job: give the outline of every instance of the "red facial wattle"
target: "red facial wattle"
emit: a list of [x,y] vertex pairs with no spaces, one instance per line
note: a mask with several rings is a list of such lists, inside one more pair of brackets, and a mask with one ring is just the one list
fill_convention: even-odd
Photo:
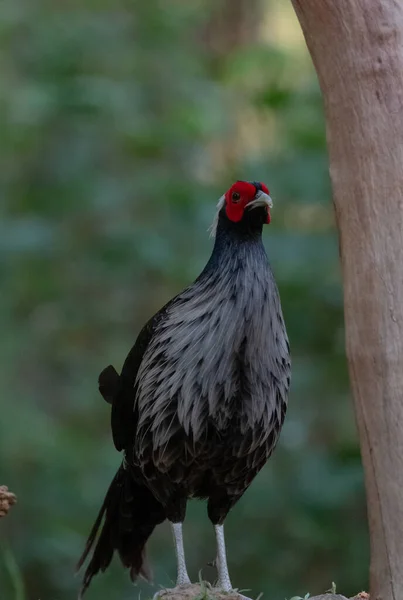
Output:
[[[267,216],[265,222],[265,224],[270,224],[271,220],[270,209],[268,205],[266,208]],[[268,195],[270,195],[269,189],[268,188],[265,184],[261,183],[260,182],[260,186],[262,190],[262,191]]]
[[[238,222],[242,220],[246,206],[255,199],[257,193],[261,191],[268,195],[269,195],[269,191],[266,185],[260,182],[254,182],[238,181],[225,193],[225,208],[227,216],[232,222]],[[269,207],[267,205],[265,223],[268,224],[271,222],[271,217]]]
[[267,214],[265,222],[265,224],[270,224],[271,220],[270,210],[268,206],[266,209]]
[[243,216],[246,204],[252,201],[256,193],[256,189],[254,185],[245,181],[238,181],[229,189],[225,195],[225,199],[226,213],[229,219],[234,222],[240,222]]

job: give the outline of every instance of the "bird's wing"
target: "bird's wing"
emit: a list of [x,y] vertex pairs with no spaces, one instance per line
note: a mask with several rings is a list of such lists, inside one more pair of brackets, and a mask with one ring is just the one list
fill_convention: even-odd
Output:
[[142,328],[134,345],[130,351],[124,363],[121,373],[117,381],[115,376],[111,377],[112,373],[109,366],[100,374],[99,383],[100,390],[106,400],[108,392],[113,394],[111,417],[111,426],[113,439],[116,449],[120,451],[126,448],[130,443],[135,431],[135,425],[137,420],[135,408],[135,392],[134,387],[137,374],[144,353],[153,335],[155,316]]
[[157,326],[164,318],[168,308],[175,299],[169,302],[148,321],[139,334],[125,361],[120,376],[111,364],[100,373],[98,381],[100,393],[108,403],[112,404],[111,419],[111,426],[113,439],[115,446],[118,451],[125,449],[132,444],[137,422],[137,409],[135,401],[136,392],[135,385],[138,371],[145,352],[155,333]]
[[120,377],[115,368],[111,365],[110,365],[104,369],[99,376],[98,380],[99,390],[101,394],[107,403],[112,404],[118,392],[120,384]]

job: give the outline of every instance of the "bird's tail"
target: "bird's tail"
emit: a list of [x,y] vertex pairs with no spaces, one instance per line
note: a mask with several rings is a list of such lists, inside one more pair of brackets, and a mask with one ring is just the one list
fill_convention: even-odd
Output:
[[[123,565],[130,570],[130,576],[133,582],[140,575],[149,580],[152,576],[145,557],[145,545],[155,526],[165,520],[165,513],[163,507],[154,497],[148,488],[135,482],[128,471],[122,465],[115,476],[107,492],[103,504],[89,536],[83,553],[77,565],[77,571],[82,566],[94,546],[92,557],[85,572],[80,593],[80,598],[89,586],[93,576],[100,571],[105,571],[110,564],[114,551],[118,552]],[[102,523],[102,530],[96,542],[96,537]]]

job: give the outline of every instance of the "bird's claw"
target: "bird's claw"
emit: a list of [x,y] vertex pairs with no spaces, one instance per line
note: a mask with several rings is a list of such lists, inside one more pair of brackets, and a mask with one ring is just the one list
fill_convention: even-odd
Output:
[[222,584],[221,585],[219,581],[214,584],[214,589],[221,592],[225,594],[236,595],[241,600],[252,600],[252,599],[240,593],[238,590],[228,586],[229,585]]

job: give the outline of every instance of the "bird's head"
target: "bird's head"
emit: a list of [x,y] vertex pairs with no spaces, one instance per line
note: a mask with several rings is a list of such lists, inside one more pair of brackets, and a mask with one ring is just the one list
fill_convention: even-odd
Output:
[[270,212],[272,205],[272,201],[267,186],[260,182],[236,181],[229,189],[219,200],[217,207],[217,213],[211,228],[211,232],[214,237],[220,215],[226,216],[226,218],[234,223],[244,223],[260,227],[264,224],[269,224],[271,219]]

